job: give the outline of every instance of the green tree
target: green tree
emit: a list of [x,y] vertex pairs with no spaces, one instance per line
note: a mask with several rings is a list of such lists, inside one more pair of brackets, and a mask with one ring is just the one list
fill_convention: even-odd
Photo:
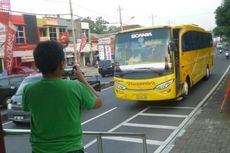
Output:
[[215,12],[216,14],[215,18],[216,20],[217,27],[214,30],[214,35],[218,35],[227,38],[225,39],[230,39],[230,0],[224,0],[224,2],[217,8]]
[[113,26],[108,26],[109,22],[105,20],[101,17],[97,17],[95,21],[92,20],[91,17],[89,17],[81,19],[81,21],[86,22],[90,23],[89,24],[90,31],[93,33],[101,34],[110,32],[114,32],[117,31],[117,27]]

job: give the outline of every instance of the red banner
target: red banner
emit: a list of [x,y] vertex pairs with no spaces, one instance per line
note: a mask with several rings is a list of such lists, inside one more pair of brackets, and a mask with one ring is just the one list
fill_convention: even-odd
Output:
[[79,52],[81,52],[85,46],[87,42],[87,37],[85,33],[83,33],[81,39],[81,44],[80,45]]
[[14,25],[8,25],[7,29],[6,38],[4,50],[4,64],[5,68],[7,71],[7,72],[9,76],[12,72],[13,60],[13,48],[16,36],[16,29]]

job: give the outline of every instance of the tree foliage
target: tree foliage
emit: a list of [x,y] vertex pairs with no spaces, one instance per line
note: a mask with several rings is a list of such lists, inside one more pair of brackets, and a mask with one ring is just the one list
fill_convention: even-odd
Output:
[[109,24],[109,22],[105,20],[101,17],[97,17],[95,21],[92,20],[91,17],[87,17],[82,19],[81,20],[81,21],[86,22],[90,23],[89,24],[90,31],[93,33],[101,34],[110,32],[114,32],[117,31],[118,28],[115,26],[108,26]]
[[215,12],[216,14],[215,18],[216,20],[217,27],[213,30],[215,36],[219,36],[228,38],[229,40],[230,36],[230,0],[224,0],[222,4],[217,8]]

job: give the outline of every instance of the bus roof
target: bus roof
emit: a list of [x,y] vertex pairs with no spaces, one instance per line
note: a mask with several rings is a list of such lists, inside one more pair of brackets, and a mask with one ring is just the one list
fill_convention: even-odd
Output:
[[143,30],[159,29],[160,28],[171,28],[175,29],[180,28],[190,29],[194,29],[205,32],[209,32],[207,31],[206,30],[202,28],[197,25],[193,24],[188,24],[186,25],[173,25],[157,26],[151,26],[145,27],[145,26],[137,28],[126,30],[120,32],[117,34],[121,33],[132,32]]

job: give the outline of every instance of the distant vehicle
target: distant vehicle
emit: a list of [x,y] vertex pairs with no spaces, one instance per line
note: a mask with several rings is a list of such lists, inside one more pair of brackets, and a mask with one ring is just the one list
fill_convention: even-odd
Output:
[[5,108],[7,105],[8,100],[16,93],[17,89],[23,80],[26,76],[24,75],[9,75],[11,76],[6,76],[0,77],[0,106]]
[[104,77],[107,75],[112,75],[113,77],[114,73],[114,64],[113,60],[103,60],[99,61],[99,64],[98,71],[101,76]]
[[28,76],[29,75],[35,74],[38,72],[33,69],[25,66],[16,66],[18,67],[13,67],[12,70],[12,74],[24,74]]
[[175,99],[181,100],[189,95],[191,88],[203,78],[208,79],[210,75],[210,71],[213,67],[214,61],[214,50],[212,44],[212,37],[211,33],[196,25],[180,25],[176,26],[160,26],[151,28],[145,27],[119,32],[116,36],[115,53],[115,62],[116,60],[114,75],[114,90],[116,98],[124,100],[141,101],[159,101]]
[[216,47],[219,48],[223,48],[223,44],[219,42],[220,43],[217,43]]
[[229,52],[228,48],[225,52],[225,55],[226,59],[229,59]]
[[14,96],[10,99],[10,103],[8,105],[8,119],[16,123],[22,122],[27,123],[29,123],[30,119],[30,113],[26,112],[25,113],[22,109],[22,96],[24,87],[30,83],[37,81],[42,79],[42,75],[40,73],[38,74],[32,75],[25,78],[19,87],[17,91]]
[[[8,119],[12,121],[17,124],[18,123],[29,123],[30,121],[30,113],[28,112],[24,112],[22,109],[22,96],[23,90],[26,85],[35,81],[38,81],[42,79],[42,75],[40,73],[38,74],[37,74],[29,76],[26,77],[21,84],[18,89],[14,96],[10,99],[10,103],[8,105]],[[96,81],[88,81],[91,86],[92,84],[92,86],[96,91],[100,91],[101,90],[100,81],[98,80],[94,80]]]

